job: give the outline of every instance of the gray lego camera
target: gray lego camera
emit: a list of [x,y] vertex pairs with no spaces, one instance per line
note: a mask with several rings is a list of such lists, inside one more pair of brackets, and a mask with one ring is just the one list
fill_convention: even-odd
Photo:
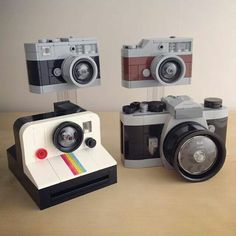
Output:
[[28,80],[31,92],[36,93],[42,93],[61,90],[86,87],[100,85],[100,70],[98,48],[97,40],[93,38],[76,38],[71,37],[67,38],[45,39],[40,40],[36,43],[29,43],[25,44],[25,51],[28,75]]
[[135,102],[123,107],[120,117],[121,121],[121,150],[125,167],[129,167],[138,168],[142,167],[163,166],[171,169],[175,169],[181,176],[190,181],[196,182],[206,180],[212,177],[220,170],[224,163],[226,154],[225,145],[228,113],[226,107],[222,106],[222,100],[218,98],[206,98],[203,105],[197,103],[187,96],[166,96],[161,101],[141,102],[143,103]]

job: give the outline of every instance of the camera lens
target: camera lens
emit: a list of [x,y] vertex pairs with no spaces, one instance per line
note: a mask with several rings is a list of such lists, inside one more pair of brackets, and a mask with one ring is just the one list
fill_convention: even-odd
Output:
[[176,170],[181,176],[190,181],[195,182],[203,181],[208,179],[215,175],[219,171],[223,165],[225,160],[226,153],[225,146],[220,137],[213,133],[207,130],[206,128],[195,122],[184,122],[172,128],[166,136],[163,145],[163,153],[166,159]]
[[85,87],[92,83],[97,79],[98,75],[98,68],[96,63],[93,59],[93,58],[85,56],[77,56],[79,57],[74,56],[70,56],[63,61],[62,66],[62,75],[65,80],[69,83],[78,87]]
[[197,175],[202,174],[209,170],[214,164],[216,161],[218,152],[217,149],[216,145],[209,137],[203,136],[195,136],[195,137],[188,139],[181,147],[178,156],[178,161],[179,165],[183,168],[183,170],[189,173],[190,174]]
[[78,60],[74,65],[72,69],[72,73],[75,80],[77,82],[80,84],[86,84],[90,82],[92,80],[94,72],[92,65],[87,61],[82,60]]
[[159,75],[162,80],[167,83],[172,83],[178,80],[180,76],[181,72],[181,67],[180,63],[176,60],[172,59],[167,59],[161,63],[159,70]]
[[53,136],[53,142],[54,144],[60,151],[65,152],[71,152],[77,149],[81,144],[83,140],[83,131],[81,127],[77,124],[72,122],[62,122],[55,130]]
[[161,55],[163,56],[158,56],[154,58],[151,64],[151,73],[154,78],[160,83],[164,85],[170,85],[184,78],[186,70],[186,67],[185,63],[181,57],[173,55],[165,55],[167,56]]

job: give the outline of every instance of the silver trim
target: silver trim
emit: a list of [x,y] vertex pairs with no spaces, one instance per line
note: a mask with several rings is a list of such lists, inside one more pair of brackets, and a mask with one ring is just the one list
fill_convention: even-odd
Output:
[[[121,48],[121,53],[122,57],[129,57],[127,58],[133,57],[137,57],[156,56],[162,54],[168,54],[187,55],[191,55],[192,53],[192,44],[193,39],[191,38],[181,38],[177,37],[175,38],[159,38],[143,39],[137,44],[133,45],[129,45],[129,48],[125,47]],[[191,50],[182,52],[183,51],[177,52],[172,52],[169,48],[169,43],[173,43],[174,42],[187,42],[191,43]],[[162,48],[158,47],[162,44]]]
[[122,78],[122,86],[128,88],[132,88],[149,87],[155,87],[168,86],[179,85],[183,85],[190,84],[191,82],[191,78],[185,77],[179,80],[174,83],[168,84],[162,84],[156,80],[147,80],[131,81],[123,80]]
[[214,109],[204,108],[203,113],[203,117],[207,120],[219,119],[228,117],[228,111],[227,107],[222,106],[224,107],[216,109]]
[[160,158],[147,159],[137,160],[129,160],[125,159],[122,155],[122,161],[125,167],[130,168],[143,168],[152,167],[163,166],[162,162]]
[[137,126],[148,125],[163,124],[166,122],[167,118],[169,115],[169,113],[155,113],[151,112],[143,113],[125,114],[122,111],[120,114],[120,119],[123,124],[129,126]]

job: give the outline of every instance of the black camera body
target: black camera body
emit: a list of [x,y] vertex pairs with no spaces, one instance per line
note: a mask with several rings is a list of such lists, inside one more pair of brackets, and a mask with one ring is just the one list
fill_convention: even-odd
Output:
[[28,75],[28,79],[30,91],[34,93],[43,93],[61,90],[81,88],[100,85],[100,68],[98,46],[98,41],[94,38],[76,38],[71,37],[67,38],[45,39],[38,40],[38,43],[29,43],[25,44],[25,51]]
[[226,154],[225,145],[227,126],[227,108],[222,105],[222,100],[218,98],[206,98],[203,105],[196,103],[188,96],[167,96],[160,101],[144,102],[135,102],[123,107],[123,110],[120,115],[121,123],[121,151],[123,155],[124,166],[134,168],[161,166],[171,169],[175,169],[181,176],[190,181],[196,182],[205,180],[210,178],[218,172],[223,165]]

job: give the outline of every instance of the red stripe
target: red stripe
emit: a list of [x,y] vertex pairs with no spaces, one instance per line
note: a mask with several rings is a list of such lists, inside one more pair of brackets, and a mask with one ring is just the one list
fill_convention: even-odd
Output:
[[76,169],[68,159],[66,155],[64,154],[61,155],[61,156],[64,161],[70,169],[75,176],[76,174],[77,176],[78,172]]

